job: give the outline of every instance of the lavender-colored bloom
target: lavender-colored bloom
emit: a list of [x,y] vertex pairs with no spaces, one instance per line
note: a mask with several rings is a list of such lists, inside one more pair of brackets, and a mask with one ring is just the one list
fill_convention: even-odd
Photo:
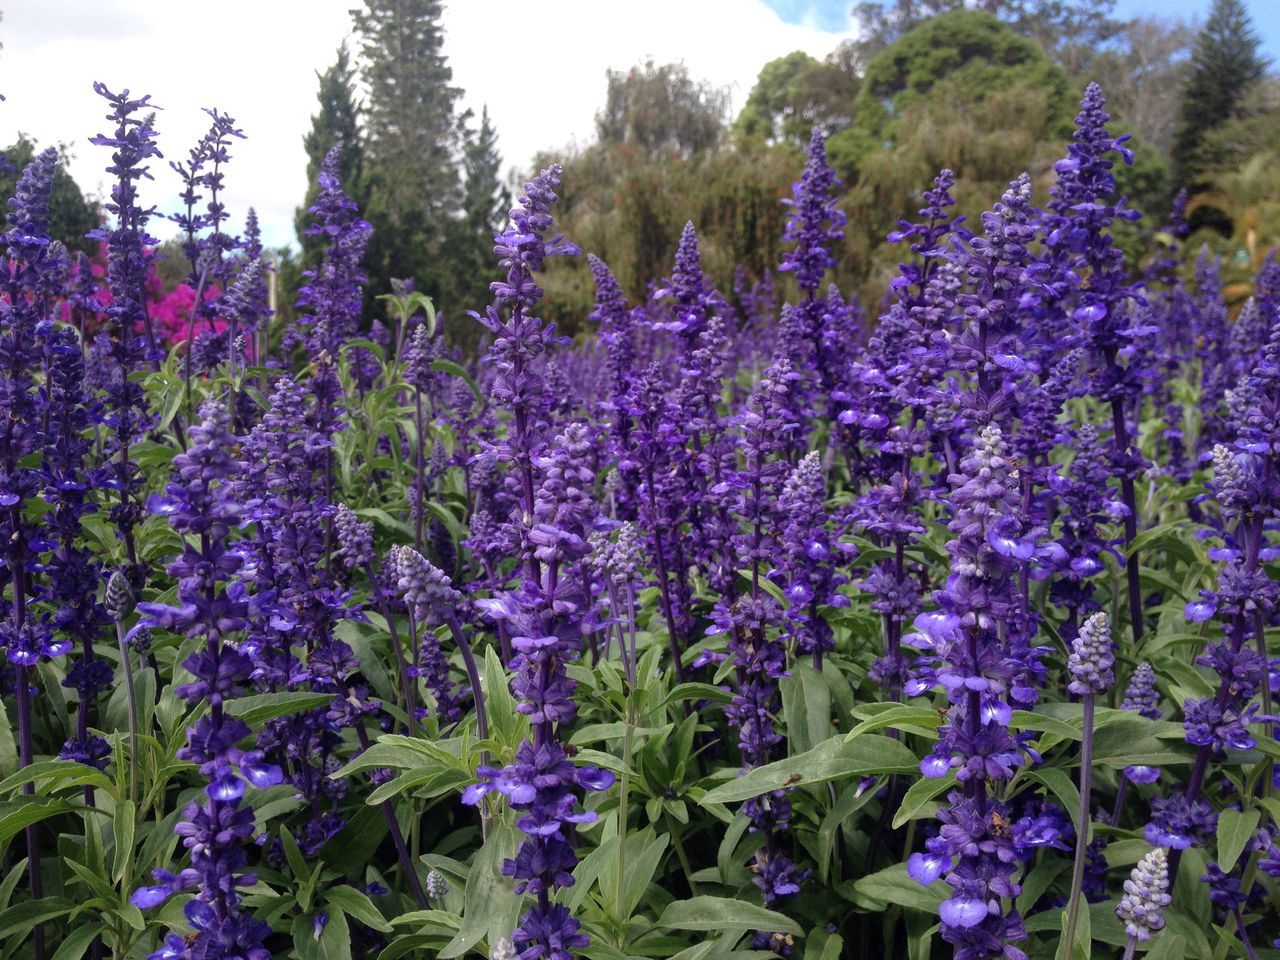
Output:
[[787,615],[789,633],[796,637],[800,651],[812,654],[815,668],[820,668],[822,655],[834,646],[833,632],[819,611],[820,605],[847,607],[848,600],[836,590],[844,580],[834,569],[844,554],[833,542],[826,526],[824,478],[818,452],[812,452],[802,459],[785,481],[778,500],[778,511],[783,521],[779,539],[785,557],[779,569],[789,604]]
[[412,632],[419,634],[413,667],[409,669],[410,676],[420,676],[434,697],[437,717],[442,726],[456,722],[461,713],[455,685],[450,678],[448,662],[433,628],[446,622],[450,614],[445,612],[461,602],[461,596],[452,586],[450,578],[410,547],[393,548],[394,556],[390,564],[396,575],[396,584],[410,612]]
[[1201,797],[1189,797],[1183,793],[1176,793],[1167,797],[1155,797],[1151,803],[1151,820],[1144,828],[1144,835],[1148,842],[1156,846],[1165,846],[1180,850],[1201,844],[1215,833],[1217,821],[1217,816],[1212,807]]
[[108,283],[112,297],[106,313],[110,335],[103,337],[107,402],[105,423],[112,435],[113,485],[120,502],[113,505],[108,515],[125,544],[131,581],[138,585],[141,579],[133,531],[143,518],[135,493],[141,481],[137,466],[130,458],[130,448],[148,429],[150,418],[142,388],[131,376],[143,359],[156,349],[143,295],[148,270],[147,249],[157,241],[147,234],[147,223],[154,209],[139,205],[138,180],[152,179],[146,162],[161,155],[154,142],[155,132],[150,126],[154,113],[141,119],[136,115],[151,108],[148,95],[131,100],[127,90],[115,95],[99,82],[93,88],[112,105],[107,119],[115,125],[114,133],[92,137],[89,142],[112,149],[112,164],[106,171],[117,178],[105,208],[116,217],[115,229],[99,228],[88,235],[108,245]]
[[426,891],[433,901],[440,902],[448,891],[449,885],[443,874],[433,868],[429,871],[426,882]]
[[[189,804],[176,830],[191,854],[191,867],[176,883],[166,881],[174,889],[197,887],[197,898],[187,905],[186,916],[197,930],[192,955],[221,956],[224,949],[234,945],[246,957],[266,957],[262,942],[270,928],[241,911],[238,887],[253,884],[244,844],[253,832],[253,811],[239,804],[248,786],[265,787],[282,782],[281,769],[265,761],[260,751],[243,752],[236,745],[251,733],[246,723],[224,714],[224,705],[250,676],[250,659],[224,643],[224,635],[243,629],[248,609],[242,590],[226,583],[241,567],[241,557],[228,549],[227,536],[242,510],[228,498],[240,466],[231,456],[234,440],[227,430],[227,412],[216,398],[201,407],[201,421],[190,429],[190,447],[174,459],[174,476],[166,495],[151,498],[151,511],[167,517],[172,528],[184,538],[183,552],[167,568],[178,581],[178,606],[149,603],[139,604],[145,624],[203,639],[203,645],[183,663],[194,679],[175,691],[192,706],[207,699],[211,710],[187,730],[187,742],[177,755],[195,764],[207,781],[204,797]],[[154,904],[157,898],[153,887],[135,892],[135,903]],[[152,957],[164,957],[164,948]]]
[[1162,929],[1165,923],[1163,912],[1170,902],[1167,855],[1163,849],[1157,847],[1145,855],[1134,868],[1124,884],[1124,894],[1116,909],[1116,914],[1124,923],[1128,936],[1140,942],[1148,941],[1152,934]]
[[1137,711],[1143,716],[1152,719],[1161,719],[1163,714],[1159,707],[1159,695],[1156,689],[1156,677],[1154,669],[1147,661],[1141,661],[1135,669],[1120,705],[1121,709]]
[[1012,833],[995,828],[993,812],[1007,821],[1008,810],[988,793],[987,780],[1010,780],[1023,761],[1022,749],[1007,728],[1012,713],[1006,697],[1021,674],[1012,668],[1003,630],[1015,602],[1013,576],[1030,555],[1017,549],[1023,535],[1018,518],[1019,499],[1009,480],[1013,469],[1001,431],[995,424],[984,427],[952,480],[951,573],[945,589],[936,594],[941,611],[916,618],[921,641],[931,644],[938,660],[935,676],[952,703],[935,752],[921,764],[925,775],[940,775],[950,766],[964,788],[951,793],[939,816],[943,828],[927,848],[935,855],[955,858],[955,868],[945,877],[955,892],[940,908],[943,937],[966,957],[977,957],[989,944],[1021,938],[1021,921],[1016,912],[1005,917],[998,903],[1018,893]]
[[127,580],[121,572],[115,571],[108,580],[103,606],[105,611],[114,622],[120,623],[133,611],[135,603],[131,588]]
[[305,333],[305,343],[309,355],[326,354],[335,358],[343,344],[356,333],[361,311],[365,276],[361,263],[373,228],[360,215],[358,207],[344,191],[339,178],[341,147],[336,146],[326,155],[317,178],[320,189],[309,211],[313,221],[305,233],[324,239],[325,245],[324,258],[318,266],[304,273],[305,284],[299,289],[297,304],[299,312],[298,322]]
[[784,255],[780,270],[794,272],[798,285],[808,300],[815,300],[827,270],[836,264],[832,249],[844,236],[845,215],[836,204],[834,195],[841,185],[826,159],[825,139],[821,131],[815,128],[810,139],[807,163],[801,180],[792,186],[792,199],[783,201],[791,208],[782,242],[795,245]]
[[501,793],[518,813],[517,825],[526,835],[514,858],[504,861],[503,872],[515,880],[515,890],[537,898],[513,932],[514,952],[522,958],[552,957],[565,960],[590,941],[564,905],[551,903],[555,889],[572,885],[576,858],[571,837],[578,823],[593,822],[596,814],[577,810],[581,790],[605,790],[615,779],[610,771],[570,763],[560,739],[559,729],[575,720],[574,687],[565,667],[581,655],[583,631],[589,627],[591,599],[582,592],[590,546],[586,537],[596,510],[590,496],[594,477],[589,467],[592,440],[583,424],[571,424],[548,445],[546,417],[552,412],[545,388],[545,350],[557,341],[554,330],[529,314],[543,293],[532,278],[548,255],[577,252],[559,237],[546,239],[561,168],[555,164],[529,183],[495,249],[508,273],[505,281],[492,284],[496,302],[481,320],[495,336],[488,360],[496,372],[488,387],[493,401],[511,412],[514,420],[505,440],[490,447],[486,461],[508,464],[517,511],[508,527],[522,551],[522,578],[518,586],[477,602],[489,618],[501,624],[515,654],[510,665],[517,674],[512,684],[518,710],[532,721],[532,738],[519,745],[514,762],[503,769],[480,767],[481,781],[464,791],[463,802],[476,803],[490,791]]
[[1073,643],[1067,666],[1072,679],[1068,686],[1070,692],[1080,695],[1104,693],[1114,682],[1114,657],[1109,620],[1105,612],[1097,612],[1085,621]]
[[353,568],[363,569],[373,564],[373,526],[371,522],[362,521],[345,504],[338,504],[334,519],[334,524],[340,555]]
[[694,348],[708,320],[715,315],[722,315],[727,311],[723,299],[707,279],[703,271],[696,229],[691,221],[685,224],[677,249],[672,275],[658,293],[659,297],[672,299],[669,311],[669,319],[660,325],[676,332],[680,340],[682,353],[687,353]]

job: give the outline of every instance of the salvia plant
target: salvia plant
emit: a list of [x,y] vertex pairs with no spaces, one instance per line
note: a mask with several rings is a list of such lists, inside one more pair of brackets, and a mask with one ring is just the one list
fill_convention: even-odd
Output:
[[[580,250],[555,230],[563,170],[554,163],[529,180],[494,242],[492,302],[449,306],[448,325],[409,280],[380,292],[387,316],[367,317],[363,258],[371,233],[332,152],[321,166],[310,220],[319,258],[303,278],[294,322],[275,317],[256,214],[227,210],[225,179],[252,142],[222,110],[182,161],[176,220],[196,301],[176,346],[160,334],[147,302],[159,137],[151,98],[96,85],[107,113],[102,265],[49,239],[55,151],[39,154],[17,180],[0,247],[0,957],[28,960],[356,960],[479,956],[502,960],[904,957],[1008,960],[1107,957],[1267,958],[1279,951],[1280,683],[1280,260],[1267,259],[1246,302],[1227,302],[1216,260],[1184,251],[1183,200],[1166,219],[1153,255],[1129,261],[1113,231],[1139,216],[1116,191],[1116,166],[1133,160],[1096,84],[1085,90],[1073,137],[1044,183],[1016,170],[980,217],[958,217],[951,170],[923,185],[919,213],[889,234],[903,261],[874,311],[829,282],[846,222],[822,134],[813,135],[790,198],[776,271],[718,290],[692,222],[673,240],[674,264],[634,303],[602,258],[586,254],[596,291],[587,342],[572,343],[539,317],[547,266]],[[464,357],[448,335],[461,322],[481,327],[482,356]]]

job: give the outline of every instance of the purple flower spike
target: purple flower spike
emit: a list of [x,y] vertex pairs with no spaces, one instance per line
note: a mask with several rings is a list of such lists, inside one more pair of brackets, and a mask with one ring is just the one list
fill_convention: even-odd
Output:
[[1114,684],[1114,657],[1109,620],[1106,613],[1099,611],[1085,621],[1072,644],[1072,650],[1068,660],[1068,670],[1072,678],[1068,686],[1069,691],[1079,695],[1103,693]]

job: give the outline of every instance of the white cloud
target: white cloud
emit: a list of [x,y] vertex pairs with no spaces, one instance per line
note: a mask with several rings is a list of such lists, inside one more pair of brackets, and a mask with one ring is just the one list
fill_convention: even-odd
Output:
[[[202,107],[217,107],[233,116],[250,139],[235,144],[225,199],[237,222],[251,204],[257,208],[269,244],[293,241],[292,212],[305,191],[305,156],[301,143],[315,109],[316,73],[329,65],[350,27],[349,8],[359,0],[222,0],[217,4],[187,0],[8,0],[0,24],[0,91],[8,98],[0,107],[0,141],[9,142],[21,131],[44,144],[68,142],[73,151],[72,173],[84,189],[100,195],[108,192],[106,150],[89,145],[88,137],[107,128],[102,101],[91,92],[94,80],[154,97],[165,160],[181,158],[208,126]],[[657,62],[684,60],[693,76],[730,88],[735,106],[741,104],[764,62],[798,48],[823,57],[841,37],[811,27],[787,25],[760,0],[651,0],[642,4],[584,0],[545,0],[537,4],[507,0],[456,0],[445,7],[446,52],[468,107],[488,106],[506,163],[523,168],[535,152],[590,140],[608,69],[625,69],[651,56]],[[179,189],[177,177],[161,161],[144,198],[168,212]]]

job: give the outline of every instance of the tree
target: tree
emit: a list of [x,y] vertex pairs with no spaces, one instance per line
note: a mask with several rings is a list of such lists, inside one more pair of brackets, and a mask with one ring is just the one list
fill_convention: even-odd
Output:
[[[854,107],[853,125],[829,138],[828,150],[843,179],[851,183],[859,165],[876,153],[892,149],[906,139],[918,141],[923,127],[954,126],[956,122],[981,115],[984,123],[995,120],[996,128],[969,131],[975,137],[1007,127],[1010,140],[1021,139],[1022,130],[1016,125],[1026,114],[1017,107],[1005,123],[991,116],[986,104],[993,99],[1008,100],[1020,91],[1037,100],[1049,113],[1033,122],[1032,142],[1069,135],[1072,112],[1066,77],[1036,43],[1020,36],[991,15],[969,9],[931,17],[875,56],[867,66]],[[941,165],[962,166],[958,159],[944,160]],[[969,151],[959,142],[956,156]],[[938,152],[929,148],[922,155]]]
[[1194,32],[1183,22],[1140,17],[1126,23],[1113,46],[1094,59],[1091,72],[1108,96],[1109,110],[1146,143],[1157,149],[1165,158],[1169,156],[1180,103],[1180,92],[1185,84],[1189,66],[1188,55]]
[[[51,239],[60,241],[69,249],[94,254],[97,250],[97,242],[86,239],[86,234],[100,225],[100,217],[96,206],[85,199],[83,192],[67,170],[67,159],[64,146],[59,145],[59,158],[52,181],[49,205],[49,234]],[[32,162],[40,151],[35,141],[20,137],[16,143],[3,151],[3,157],[8,165],[7,169],[0,167],[0,197],[7,199],[13,197],[19,177],[26,166]]]
[[1006,0],[1000,17],[1017,33],[1037,42],[1056,64],[1062,67],[1073,84],[1081,87],[1090,80],[1096,79],[1093,69],[1097,59],[1122,32],[1125,24],[1113,17],[1116,0]]
[[[475,131],[468,131],[463,152],[464,187],[461,216],[456,223],[450,248],[455,255],[461,306],[480,311],[487,299],[494,266],[493,253],[494,235],[505,223],[511,203],[511,192],[502,184],[501,171],[502,158],[497,148],[497,135],[485,107],[482,111],[480,125]],[[468,324],[461,328],[454,326],[448,331],[452,339],[468,342],[480,333],[479,324]]]
[[442,4],[437,0],[364,0],[364,7],[352,13],[360,37],[363,79],[368,92],[365,121],[369,203],[365,216],[375,227],[366,258],[370,297],[389,291],[391,278],[414,279],[418,289],[440,302],[450,297],[452,272],[445,241],[462,201],[457,160],[464,120],[455,114],[461,90],[451,84],[452,72],[443,53]]
[[330,149],[341,144],[339,171],[345,192],[363,208],[367,206],[365,191],[365,157],[360,125],[361,106],[356,95],[356,73],[345,42],[338,49],[336,62],[323,73],[317,73],[319,112],[313,116],[311,129],[304,137],[304,146],[308,157],[306,201],[295,215],[296,232],[303,252],[301,260],[304,270],[319,262],[322,243],[320,239],[305,232],[311,221],[308,209],[313,203],[319,189],[316,182],[322,161]]
[[1198,155],[1206,134],[1229,119],[1242,99],[1264,74],[1266,62],[1259,52],[1259,41],[1242,0],[1214,0],[1209,17],[1196,39],[1192,57],[1191,75],[1183,92],[1180,124],[1174,143],[1177,182],[1190,185],[1205,168],[1204,162]]
[[857,73],[848,62],[829,57],[826,61],[820,61],[802,51],[796,51],[765,64],[734,124],[734,132],[740,138],[759,138],[771,143],[786,140],[803,149],[812,131],[816,126],[828,135],[849,125],[853,117],[853,104],[859,85]]
[[628,71],[607,71],[606,103],[595,119],[600,142],[633,145],[649,158],[673,155],[686,156],[715,149],[720,143],[728,101],[728,93],[704,81],[694,80],[683,63],[656,65],[651,60]]
[[847,44],[859,65],[866,65],[875,55],[930,19],[952,12],[972,10],[992,15],[1009,25],[1015,32],[1039,44],[1073,81],[1084,80],[1098,52],[1121,31],[1123,24],[1112,16],[1116,0],[862,0],[853,9],[858,25],[858,39]]

